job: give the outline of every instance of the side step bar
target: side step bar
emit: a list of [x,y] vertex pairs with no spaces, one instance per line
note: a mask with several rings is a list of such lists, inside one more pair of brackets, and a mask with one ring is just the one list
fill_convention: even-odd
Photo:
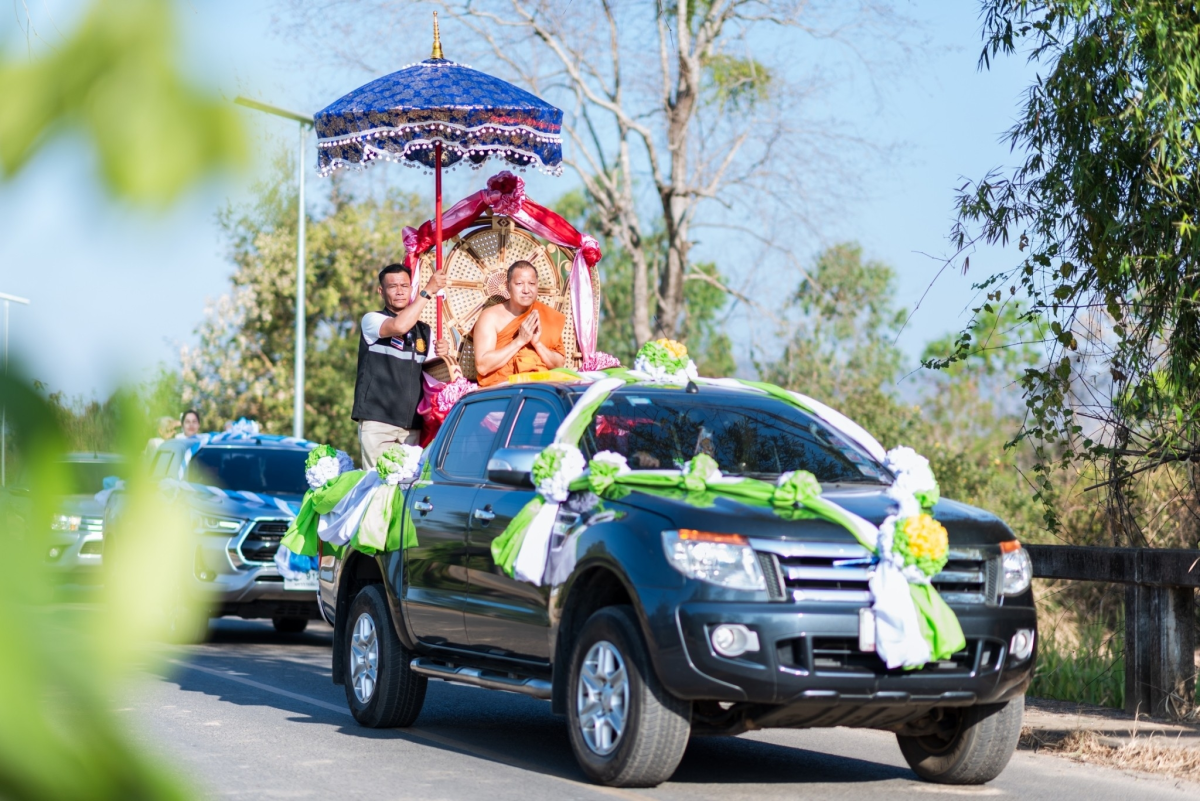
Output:
[[455,667],[424,658],[416,658],[410,664],[411,669],[416,673],[430,677],[492,689],[505,690],[528,695],[548,701],[551,697],[552,684],[547,680],[535,678],[515,678],[506,673],[466,666]]

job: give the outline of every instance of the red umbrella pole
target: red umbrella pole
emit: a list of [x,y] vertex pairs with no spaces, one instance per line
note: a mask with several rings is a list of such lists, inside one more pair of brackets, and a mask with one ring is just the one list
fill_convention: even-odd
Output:
[[[443,269],[442,231],[442,144],[436,141],[435,146],[435,238],[435,270],[439,272]],[[441,341],[443,334],[443,298],[439,295],[436,302],[436,341]]]

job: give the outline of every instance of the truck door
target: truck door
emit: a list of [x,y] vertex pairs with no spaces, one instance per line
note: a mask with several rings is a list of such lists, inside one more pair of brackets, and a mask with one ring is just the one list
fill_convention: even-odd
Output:
[[[500,535],[511,520],[535,494],[534,490],[487,484],[485,475],[484,483],[475,496],[472,506],[468,543],[469,600],[466,609],[467,635],[473,649],[512,656],[544,660],[549,658],[548,627],[548,587],[538,587],[509,578],[493,562],[490,547],[493,539]],[[541,449],[551,443],[563,416],[553,399],[526,392],[518,398],[514,422],[495,447]]]
[[439,452],[430,456],[434,460],[430,480],[416,482],[406,495],[407,513],[412,516],[419,544],[406,550],[408,580],[405,586],[406,613],[414,634],[427,644],[462,647],[467,645],[463,613],[468,591],[467,568],[467,535],[474,496],[482,484],[487,459],[499,434],[511,396],[505,395],[461,400],[459,413],[446,422],[451,428],[440,441]]

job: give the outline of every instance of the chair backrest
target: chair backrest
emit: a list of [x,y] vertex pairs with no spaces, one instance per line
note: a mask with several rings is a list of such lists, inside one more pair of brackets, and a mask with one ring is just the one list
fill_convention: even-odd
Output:
[[[564,314],[567,319],[564,326],[563,339],[569,367],[578,368],[581,360],[575,336],[574,317],[568,280],[574,251],[551,244],[543,244],[529,233],[516,227],[508,217],[494,215],[481,221],[481,225],[450,241],[451,248],[444,261],[447,283],[443,323],[458,341],[459,363],[465,377],[472,381],[477,379],[471,333],[480,313],[486,308],[507,298],[505,286],[508,267],[515,261],[527,260],[537,269],[540,301]],[[420,258],[420,280],[422,287],[433,273],[434,256],[431,250]],[[593,300],[597,317],[599,312],[600,290],[598,271],[592,269]],[[428,303],[422,311],[421,319],[434,328],[436,319],[436,304]],[[440,380],[449,380],[449,371],[443,363],[437,362],[428,368],[430,373]]]

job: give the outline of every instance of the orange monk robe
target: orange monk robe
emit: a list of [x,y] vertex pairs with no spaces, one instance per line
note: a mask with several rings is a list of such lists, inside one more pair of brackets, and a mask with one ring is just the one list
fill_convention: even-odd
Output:
[[[517,336],[520,327],[531,312],[536,309],[540,318],[540,342],[546,347],[565,356],[565,349],[562,338],[566,317],[538,300],[527,311],[513,320],[497,334],[496,345],[498,350],[512,343]],[[549,370],[550,366],[545,364],[531,344],[526,344],[508,361],[491,373],[478,375],[478,386],[485,387],[505,382],[511,375]]]

